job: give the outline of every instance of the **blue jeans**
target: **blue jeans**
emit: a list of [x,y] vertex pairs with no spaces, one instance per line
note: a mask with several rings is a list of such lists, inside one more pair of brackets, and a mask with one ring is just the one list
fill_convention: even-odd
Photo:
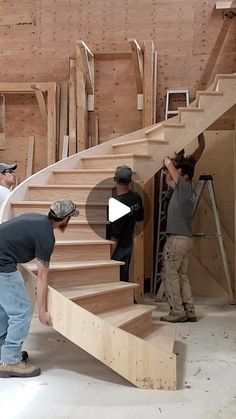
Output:
[[22,345],[28,334],[33,312],[31,303],[29,299],[25,288],[23,279],[19,271],[8,273],[4,273],[0,272],[0,337],[1,359],[1,363],[6,364],[16,364],[22,360],[21,351]]
[[129,280],[129,269],[132,253],[132,246],[127,246],[129,247],[116,247],[116,248],[111,258],[111,259],[124,262],[126,264],[120,266],[120,281],[123,281],[128,282]]

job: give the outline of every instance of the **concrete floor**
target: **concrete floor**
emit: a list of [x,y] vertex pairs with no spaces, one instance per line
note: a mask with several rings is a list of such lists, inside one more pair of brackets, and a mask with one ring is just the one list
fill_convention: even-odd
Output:
[[[187,323],[178,325],[175,349],[178,362],[178,390],[174,392],[137,389],[108,368],[49,328],[41,326],[35,318],[32,323],[31,331],[25,346],[34,362],[42,367],[42,376],[30,379],[0,379],[0,419],[99,419],[158,419],[236,419],[236,335],[235,331],[236,317],[236,308],[225,304],[201,302],[197,305],[197,312],[200,320],[196,323]],[[167,311],[166,303],[158,304],[158,310],[155,314],[156,318]]]

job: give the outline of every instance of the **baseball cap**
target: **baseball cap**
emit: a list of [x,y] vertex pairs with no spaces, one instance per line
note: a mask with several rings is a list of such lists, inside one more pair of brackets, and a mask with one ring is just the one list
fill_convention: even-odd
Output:
[[123,166],[118,166],[116,169],[115,174],[114,176],[117,181],[122,180],[124,180],[131,181],[132,177],[132,172],[131,168],[126,165],[121,165]]
[[15,170],[17,168],[17,164],[12,164],[12,165],[4,163],[0,163],[0,173],[4,172],[6,170],[10,169]]
[[55,218],[62,219],[68,216],[70,216],[75,217],[79,215],[79,210],[76,205],[75,203],[68,199],[58,199],[51,204],[50,208],[50,212]]

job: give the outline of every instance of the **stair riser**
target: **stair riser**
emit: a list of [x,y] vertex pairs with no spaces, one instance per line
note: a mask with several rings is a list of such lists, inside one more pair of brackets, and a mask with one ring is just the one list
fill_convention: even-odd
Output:
[[210,95],[202,94],[204,95],[200,95],[198,101],[198,106],[203,108],[207,111],[211,106],[217,104],[215,103],[220,103],[222,96],[218,96]]
[[64,174],[58,173],[54,173],[52,183],[59,184],[64,185],[62,184],[81,185],[92,184],[96,185],[101,182],[105,186],[109,186],[114,187],[114,183],[113,176],[114,178],[114,173],[113,171],[109,174],[110,173],[104,174],[105,173],[100,174],[99,172],[95,173],[85,173],[81,174],[73,173]]
[[124,158],[118,157],[109,157],[111,158],[101,159],[95,159],[83,160],[82,158],[82,163],[84,168],[89,168],[93,169],[98,168],[96,169],[103,168],[110,169],[115,171],[116,167],[122,165],[127,165],[132,169],[134,169],[134,158],[132,157],[122,157]]
[[70,240],[68,239],[75,240],[90,240],[95,239],[106,238],[106,226],[102,225],[98,225],[94,224],[90,226],[89,224],[81,225],[74,225],[70,223],[69,223],[66,230],[63,232],[57,229],[55,231],[55,236],[57,240]]
[[111,247],[109,243],[101,245],[101,244],[77,245],[56,245],[52,257],[52,262],[67,262],[88,261],[93,259],[93,255],[96,255],[96,260],[103,260],[110,259],[110,247]]
[[137,336],[149,328],[152,322],[152,313],[147,313],[143,315],[142,315],[123,326],[120,326],[120,328],[136,336]]
[[69,188],[65,188],[61,187],[56,189],[52,188],[49,189],[45,188],[30,188],[28,192],[28,200],[42,200],[47,201],[47,200],[51,201],[65,197],[74,201],[85,201],[89,198],[89,202],[94,203],[103,203],[107,201],[112,195],[112,189],[102,189],[104,188],[98,189],[94,188],[92,193],[92,188],[75,188],[77,189]]
[[83,298],[84,299],[73,300],[74,302],[87,310],[95,314],[104,311],[119,308],[133,303],[134,295],[134,289],[129,288],[125,290],[119,290],[119,292],[112,291],[108,293],[104,293],[103,295],[100,295]]
[[189,122],[192,123],[193,119],[198,120],[205,115],[203,111],[188,111],[184,112],[183,110],[179,116],[181,123],[183,123],[188,124]]
[[142,154],[148,155],[150,150],[149,146],[147,142],[142,142],[144,143],[132,144],[128,144],[126,145],[125,143],[122,145],[115,147],[113,147],[113,153],[116,154],[123,154],[121,153],[127,154],[131,153],[138,154],[144,155]]
[[119,265],[117,266],[98,266],[91,268],[77,269],[73,269],[53,271],[49,271],[49,285],[56,287],[62,285],[88,285],[113,282],[119,281],[120,273],[120,269]]
[[[97,221],[107,221],[107,210],[106,206],[87,206],[85,212],[85,206],[79,206],[79,209],[80,213],[78,219],[81,221],[86,221],[87,217],[92,220]],[[35,206],[31,207],[30,205],[26,206],[14,206],[13,204],[13,214],[11,215],[16,216],[22,214],[36,212],[44,214],[47,214],[49,210],[50,203],[49,201],[48,206]]]

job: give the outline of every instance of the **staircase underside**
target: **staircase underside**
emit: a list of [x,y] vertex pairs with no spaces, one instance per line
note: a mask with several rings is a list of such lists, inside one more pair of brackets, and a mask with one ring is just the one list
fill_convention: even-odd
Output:
[[[192,142],[196,137],[236,103],[236,75],[218,75],[210,89],[205,92],[197,92],[196,101],[187,108],[181,108],[178,116],[148,128],[140,130],[79,153],[50,166],[26,180],[15,189],[3,208],[0,216],[2,221],[23,213],[32,212],[47,213],[51,201],[61,197],[70,198],[80,206],[80,219],[71,222],[64,234],[56,231],[56,244],[49,272],[48,307],[56,330],[118,373],[139,388],[176,389],[176,357],[173,351],[175,332],[175,326],[152,321],[152,312],[156,307],[134,304],[134,291],[137,285],[130,283],[126,284],[119,281],[120,262],[110,260],[111,242],[106,240],[106,208],[108,199],[111,195],[113,183],[113,173],[118,165],[127,164],[134,170],[136,182],[143,186],[162,166],[163,158],[176,152]],[[25,267],[21,265],[21,271],[29,284],[29,278],[35,278],[35,264],[32,262]],[[93,189],[92,199],[88,199]]]

